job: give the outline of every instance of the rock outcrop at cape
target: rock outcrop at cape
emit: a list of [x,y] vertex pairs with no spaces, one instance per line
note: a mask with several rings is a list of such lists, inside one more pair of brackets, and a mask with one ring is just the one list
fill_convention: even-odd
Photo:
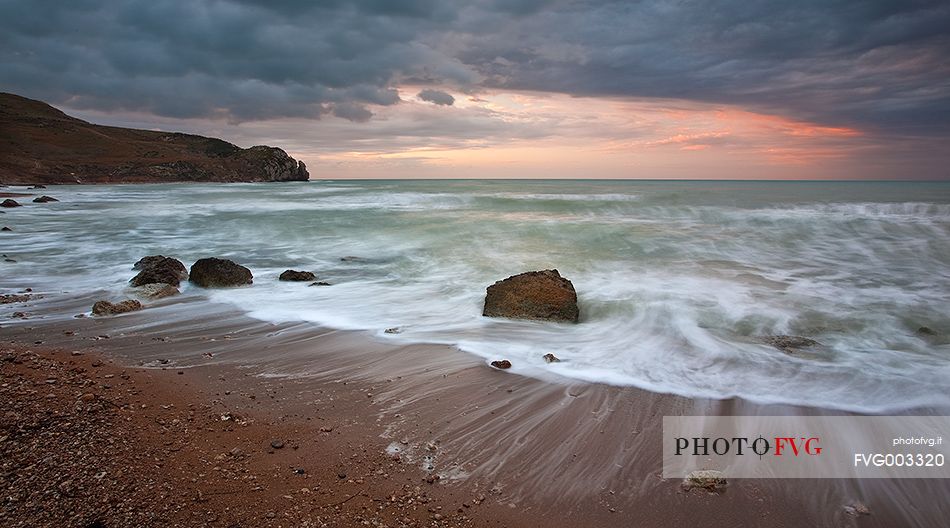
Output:
[[525,319],[533,319],[577,323],[579,315],[576,292],[571,282],[560,275],[557,270],[545,270],[528,272],[506,278],[488,287],[483,312],[483,316]]
[[0,93],[0,183],[20,185],[66,183],[121,183],[306,181],[310,177],[304,163],[297,161],[280,148],[265,146],[256,146],[244,149],[223,140],[188,134],[133,129],[96,125],[69,116],[57,109],[42,102],[7,93]]

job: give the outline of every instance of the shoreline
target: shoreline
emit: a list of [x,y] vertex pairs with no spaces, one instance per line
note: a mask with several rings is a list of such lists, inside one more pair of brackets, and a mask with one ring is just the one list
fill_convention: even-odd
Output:
[[[0,328],[0,341],[22,347],[81,351],[84,357],[103,356],[124,365],[130,376],[145,376],[155,380],[140,397],[154,401],[171,392],[182,398],[180,405],[212,405],[217,400],[255,421],[303,431],[301,439],[327,436],[314,421],[329,413],[334,433],[360,439],[361,453],[381,463],[398,455],[400,470],[412,475],[410,485],[443,490],[455,498],[485,496],[478,514],[460,503],[442,510],[414,522],[512,526],[608,526],[634,518],[651,527],[703,520],[711,525],[754,526],[939,526],[949,513],[944,500],[949,487],[941,482],[850,480],[734,480],[722,495],[680,489],[680,482],[661,479],[662,454],[659,438],[663,415],[704,414],[837,414],[819,409],[759,405],[741,400],[698,400],[590,383],[542,381],[488,368],[482,360],[443,345],[393,345],[356,332],[323,329],[307,323],[272,324],[251,319],[229,307],[186,297],[157,303],[145,310],[116,317],[25,321]],[[85,311],[92,296],[77,298],[54,296],[39,304],[43,312]],[[315,445],[294,450],[305,460],[317,460],[326,455]],[[843,508],[857,501],[867,505],[872,515],[851,516]],[[393,482],[367,480],[370,494],[384,495]],[[306,472],[317,479],[336,479],[332,465]],[[329,525],[349,525],[351,510],[344,505]],[[227,454],[235,447],[217,436],[210,449]],[[260,449],[263,436],[252,447]],[[345,457],[327,462],[345,463]]]

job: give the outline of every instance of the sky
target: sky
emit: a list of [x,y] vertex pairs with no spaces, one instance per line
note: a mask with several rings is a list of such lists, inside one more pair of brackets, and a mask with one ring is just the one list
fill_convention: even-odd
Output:
[[100,124],[190,132],[220,137],[244,147],[260,144],[279,146],[307,164],[313,178],[557,178],[950,179],[950,1],[806,0],[653,1],[561,0],[143,0],[0,0],[0,90],[46,101],[75,116]]

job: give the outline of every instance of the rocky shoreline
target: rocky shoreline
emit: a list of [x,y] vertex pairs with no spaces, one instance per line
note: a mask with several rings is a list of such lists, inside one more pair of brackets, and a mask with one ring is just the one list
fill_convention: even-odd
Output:
[[[486,288],[483,316],[546,321],[556,323],[579,323],[579,311],[576,290],[570,280],[561,276],[556,269],[526,272],[500,280]],[[200,258],[188,270],[179,259],[162,255],[151,255],[140,258],[131,268],[140,272],[128,281],[136,295],[145,300],[155,301],[179,294],[179,283],[186,281],[203,288],[223,288],[253,285],[253,273],[248,268],[228,259],[213,257]],[[824,348],[821,343],[806,337],[790,335],[766,335],[758,337],[758,341],[789,355],[803,357],[817,357]],[[118,301],[97,300],[90,311],[94,316],[109,316],[141,310],[145,307],[138,299],[125,299]],[[284,282],[310,282],[309,286],[331,286],[326,281],[312,282],[318,277],[314,272],[286,269],[277,279]],[[489,365],[495,369],[506,370],[514,366],[509,359],[492,360]],[[550,352],[541,357],[548,364],[562,361]],[[384,332],[388,334],[400,334],[400,328],[387,328]],[[343,257],[343,259],[353,259],[358,257]]]

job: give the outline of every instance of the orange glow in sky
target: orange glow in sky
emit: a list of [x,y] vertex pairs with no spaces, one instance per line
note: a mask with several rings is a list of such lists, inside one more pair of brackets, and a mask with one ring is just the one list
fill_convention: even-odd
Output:
[[[157,121],[150,115],[147,128],[182,130],[225,138],[242,146],[257,144],[280,144],[292,155],[306,162],[313,178],[518,178],[841,179],[874,177],[872,164],[860,162],[882,148],[859,129],[806,122],[732,106],[668,99],[635,99],[582,97],[535,92],[451,93],[455,100],[453,105],[438,105],[418,99],[419,86],[402,86],[399,105],[373,107],[374,117],[368,122],[354,122],[332,117],[320,119],[278,119],[234,124],[200,119]],[[114,115],[85,112],[79,115],[95,122],[115,122]],[[140,123],[126,119],[120,124],[134,127]]]
[[[402,87],[403,104],[379,109],[376,118],[385,123],[441,120],[448,127],[444,135],[405,137],[396,142],[352,142],[361,148],[324,152],[296,152],[303,158],[339,168],[340,172],[326,176],[331,178],[357,174],[367,177],[461,177],[708,178],[739,177],[742,170],[759,170],[763,177],[806,177],[831,160],[845,160],[862,147],[862,132],[851,128],[824,126],[732,107],[671,100],[629,100],[605,98],[580,98],[564,95],[535,93],[455,94],[456,104],[442,107],[415,99],[416,87]],[[472,138],[464,138],[468,126],[484,132]]]

